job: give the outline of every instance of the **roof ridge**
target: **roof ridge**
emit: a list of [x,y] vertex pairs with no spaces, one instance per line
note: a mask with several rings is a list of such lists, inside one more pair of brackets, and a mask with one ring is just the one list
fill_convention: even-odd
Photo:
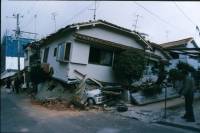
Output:
[[189,39],[193,39],[193,37],[186,37],[188,38],[181,39],[174,41],[167,42],[163,43],[158,44],[160,45],[164,45],[169,43],[173,43],[185,40]]

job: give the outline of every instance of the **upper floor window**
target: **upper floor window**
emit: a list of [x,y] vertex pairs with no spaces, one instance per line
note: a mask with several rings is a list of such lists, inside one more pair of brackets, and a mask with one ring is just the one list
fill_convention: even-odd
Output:
[[57,59],[60,61],[69,61],[70,54],[71,44],[72,43],[68,42],[66,43],[62,43],[58,45],[58,50]]
[[47,47],[46,49],[45,47],[43,58],[43,62],[46,63],[47,61],[48,56],[49,52],[49,47]]
[[54,48],[54,57],[57,56],[57,48]]
[[89,63],[102,65],[111,66],[112,66],[113,58],[113,52],[108,50],[98,48],[92,47],[90,47],[89,62]]

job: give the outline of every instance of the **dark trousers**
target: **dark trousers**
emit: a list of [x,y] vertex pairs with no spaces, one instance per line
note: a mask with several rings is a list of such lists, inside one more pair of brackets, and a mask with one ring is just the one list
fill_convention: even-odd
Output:
[[185,112],[186,110],[185,117],[189,120],[194,120],[193,106],[193,94],[188,94],[184,96],[185,98]]

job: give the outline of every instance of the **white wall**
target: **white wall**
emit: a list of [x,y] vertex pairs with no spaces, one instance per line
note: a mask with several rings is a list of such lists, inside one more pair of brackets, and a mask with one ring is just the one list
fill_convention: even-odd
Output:
[[98,65],[92,64],[84,65],[78,64],[74,64],[70,63],[70,68],[69,77],[71,78],[75,78],[76,76],[76,74],[74,74],[74,70],[78,70],[80,72],[84,74],[87,74],[87,76],[101,81],[108,82],[115,82],[115,79],[113,73],[114,75],[112,68],[113,67]]
[[[56,60],[56,56],[54,56],[54,49],[59,46],[57,45],[62,42],[68,41],[72,41],[72,36],[67,36],[65,37],[64,37],[51,43],[50,45],[45,46],[41,48],[41,63],[43,63],[44,49],[48,47],[49,47],[49,52],[47,60],[47,63],[50,64],[50,67],[53,67],[54,72],[53,77],[63,80],[67,81],[69,69],[69,66],[67,62],[60,62]],[[70,61],[71,59],[71,52],[70,54]],[[70,44],[73,45],[73,44],[74,43]]]
[[91,64],[88,63],[90,50],[90,45],[88,44],[80,43],[82,42],[73,41],[72,44],[73,42],[72,50],[71,48],[72,55],[69,67],[70,71],[69,72],[69,78],[75,78],[74,70],[77,70],[83,73],[83,74],[87,74],[89,77],[94,78],[101,81],[108,82],[112,82],[116,81],[114,79],[112,68],[111,66],[107,66]]
[[101,39],[106,40],[113,42],[122,44],[128,46],[130,46],[136,48],[142,49],[142,46],[135,41],[133,37],[129,37],[126,35],[121,34],[116,32],[111,31],[107,29],[96,27],[94,27],[90,29],[83,29],[79,28],[81,29],[77,32],[79,33],[94,37]]
[[76,63],[84,64],[88,64],[89,54],[90,49],[90,45],[78,42],[76,41],[71,42],[73,43],[72,47],[71,48],[72,55],[71,56],[71,62]]
[[[18,57],[10,57],[6,56],[6,66],[5,64],[6,68],[5,67],[6,71],[8,69],[13,69],[17,70],[18,68]],[[22,57],[20,57],[20,70],[24,69],[24,58]]]

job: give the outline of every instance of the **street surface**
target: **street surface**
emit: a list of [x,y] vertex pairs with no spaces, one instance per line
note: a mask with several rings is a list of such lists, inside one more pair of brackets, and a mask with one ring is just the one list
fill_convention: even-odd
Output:
[[49,110],[41,106],[37,105],[31,105],[30,100],[27,96],[21,94],[17,95],[12,93],[8,94],[5,89],[1,89],[1,133],[6,133],[4,132],[11,133],[15,132],[17,133],[21,132],[42,133],[192,133],[192,132],[185,130],[169,127],[162,126],[154,124],[150,124],[139,121],[132,119],[126,118],[119,116],[106,112],[102,112],[88,111],[90,112],[82,111],[61,111]]

